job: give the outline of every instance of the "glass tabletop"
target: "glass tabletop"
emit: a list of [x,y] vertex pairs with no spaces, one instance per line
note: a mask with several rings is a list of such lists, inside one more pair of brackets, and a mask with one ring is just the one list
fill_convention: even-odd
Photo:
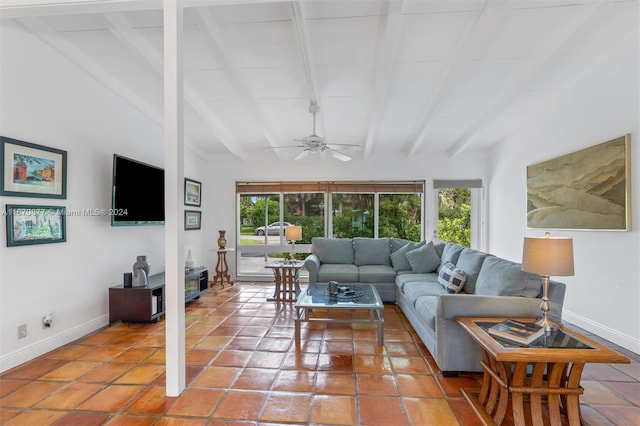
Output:
[[[535,348],[558,349],[597,349],[592,346],[575,337],[565,330],[558,328],[550,333],[544,334],[539,338],[527,345],[523,345],[509,341],[493,335],[489,335],[504,347],[520,347]],[[480,321],[475,323],[488,334],[488,329],[498,323],[494,322],[484,322]]]
[[315,283],[308,286],[297,299],[296,306],[303,307],[368,308],[382,308],[383,305],[379,296],[371,284],[342,284],[338,285],[338,292],[335,296],[328,293],[328,284],[322,283]]

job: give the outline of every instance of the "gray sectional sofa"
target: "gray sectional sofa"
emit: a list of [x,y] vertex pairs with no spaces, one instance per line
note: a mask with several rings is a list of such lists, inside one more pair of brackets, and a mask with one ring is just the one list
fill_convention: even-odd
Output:
[[[312,253],[305,261],[310,283],[334,280],[343,283],[371,283],[376,286],[383,301],[397,303],[445,375],[450,375],[462,371],[481,371],[482,354],[478,346],[454,320],[458,317],[540,317],[541,291],[541,279],[538,275],[522,272],[520,264],[452,243],[432,242],[416,243],[400,239],[370,238],[337,239],[313,238]],[[560,320],[565,291],[565,284],[551,280],[549,287],[550,318]],[[445,286],[450,275],[464,275],[463,288],[457,294]]]

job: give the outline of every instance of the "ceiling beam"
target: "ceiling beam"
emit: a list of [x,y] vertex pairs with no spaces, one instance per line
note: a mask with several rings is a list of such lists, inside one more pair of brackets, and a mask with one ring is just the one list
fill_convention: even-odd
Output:
[[263,110],[256,101],[248,83],[243,75],[233,52],[228,48],[229,43],[219,26],[215,21],[208,8],[196,8],[197,14],[198,24],[205,34],[205,38],[210,49],[210,53],[220,61],[229,79],[240,92],[244,102],[255,116],[255,123],[259,126],[269,145],[272,147],[278,146],[277,139],[274,137],[272,129],[268,126]]
[[372,154],[376,137],[381,123],[381,118],[384,107],[386,104],[387,92],[390,85],[391,76],[396,49],[399,41],[402,24],[402,13],[404,0],[386,0],[381,4],[379,21],[376,44],[378,52],[375,71],[375,86],[370,108],[369,119],[365,141],[363,149],[363,155],[365,159]]
[[[120,12],[146,10],[157,10],[162,9],[162,1],[158,0],[0,0],[0,18],[18,18],[35,17],[97,13]],[[184,7],[199,7],[219,5],[258,4],[286,2],[290,0],[183,0]]]
[[[161,77],[163,76],[163,61],[161,57],[148,42],[135,34],[133,28],[121,14],[117,13],[109,13],[103,15],[107,25],[107,29],[122,43],[125,48],[138,55],[141,56],[152,72]],[[240,145],[227,128],[223,125],[221,121],[208,107],[199,97],[196,92],[189,83],[184,81],[184,90],[185,104],[192,108],[201,118],[204,122],[210,126],[214,135],[230,152],[239,157],[246,160],[247,155],[244,150],[240,149]]]
[[[298,0],[291,1],[293,23],[299,46],[303,64],[308,91],[310,104],[317,104],[321,113],[322,109],[318,94],[316,79],[314,73],[311,55],[311,48],[309,42],[309,31],[306,25],[304,17],[304,7],[302,1]],[[324,129],[324,122],[322,118],[322,114],[319,114],[319,118],[316,119],[316,124],[320,129],[318,134],[325,134]]]
[[593,17],[603,15],[603,9],[610,7],[612,2],[589,2],[575,7],[581,7],[580,12],[573,15],[571,19],[564,21],[562,27],[551,37],[545,38],[541,46],[541,53],[534,58],[528,65],[510,84],[503,87],[500,93],[490,106],[477,116],[474,123],[461,139],[456,142],[447,152],[452,157],[458,155],[473,144],[475,138],[479,132],[488,126],[495,117],[499,117],[526,88],[527,84],[554,55],[563,48],[567,41]]

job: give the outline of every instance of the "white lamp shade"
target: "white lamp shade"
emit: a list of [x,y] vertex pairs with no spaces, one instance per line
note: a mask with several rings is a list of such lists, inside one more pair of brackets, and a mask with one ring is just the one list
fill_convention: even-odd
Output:
[[297,241],[301,240],[302,236],[302,228],[299,226],[291,225],[293,226],[288,226],[285,231],[285,236],[286,240],[291,241]]
[[522,270],[528,272],[546,276],[574,276],[573,242],[572,238],[560,237],[552,237],[548,235],[544,237],[525,237],[523,251]]

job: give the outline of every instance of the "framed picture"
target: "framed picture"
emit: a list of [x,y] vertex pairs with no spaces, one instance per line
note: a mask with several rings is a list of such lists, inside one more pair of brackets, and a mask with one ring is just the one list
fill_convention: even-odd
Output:
[[66,241],[66,211],[65,207],[59,206],[15,205],[6,205],[6,223],[7,247],[64,242]]
[[0,159],[2,167],[0,195],[10,196],[53,198],[66,199],[67,152],[62,150],[47,147],[0,136],[1,143],[0,152]]
[[185,178],[184,189],[184,198],[185,196],[184,204],[190,206],[194,206],[201,207],[201,182]]
[[197,230],[201,229],[201,211],[185,210],[184,223],[184,230]]
[[630,146],[631,134],[623,136],[527,167],[527,227],[532,228],[615,231],[631,231],[631,179]]

